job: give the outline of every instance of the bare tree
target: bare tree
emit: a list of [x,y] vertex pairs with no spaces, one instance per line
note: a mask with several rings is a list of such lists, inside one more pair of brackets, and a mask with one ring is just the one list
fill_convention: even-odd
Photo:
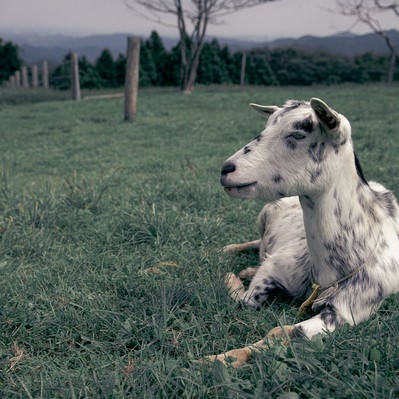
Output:
[[161,16],[166,14],[174,16],[176,19],[180,42],[181,65],[180,69],[181,87],[185,93],[191,93],[193,89],[196,78],[200,55],[202,50],[208,25],[214,23],[220,23],[220,18],[243,9],[255,6],[277,0],[123,0],[129,9],[141,14],[144,17],[158,23],[165,24]]
[[353,16],[356,18],[356,22],[360,22],[367,25],[377,34],[383,38],[390,52],[390,58],[387,81],[388,85],[392,84],[394,76],[397,54],[398,56],[398,51],[389,35],[382,27],[378,19],[378,15],[382,12],[390,11],[394,12],[399,17],[399,1],[395,0],[337,0],[337,4],[342,15]]

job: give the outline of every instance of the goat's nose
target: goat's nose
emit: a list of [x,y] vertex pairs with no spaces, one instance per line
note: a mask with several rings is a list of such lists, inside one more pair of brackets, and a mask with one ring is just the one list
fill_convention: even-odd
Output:
[[234,163],[230,162],[226,162],[222,167],[221,172],[222,176],[224,176],[235,171],[236,169],[236,167]]

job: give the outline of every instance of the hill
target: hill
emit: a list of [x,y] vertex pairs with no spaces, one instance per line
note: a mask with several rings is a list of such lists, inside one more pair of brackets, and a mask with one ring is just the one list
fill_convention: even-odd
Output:
[[[323,51],[328,53],[345,55],[346,56],[351,57],[369,52],[380,55],[388,54],[388,50],[383,38],[375,33],[371,33],[362,35],[356,35],[348,33],[343,33],[332,36],[320,37],[307,35],[296,39],[279,39],[269,42],[264,43],[263,45],[271,48],[284,47],[291,47],[314,51]],[[387,32],[393,40],[394,44],[399,48],[399,32],[396,30],[391,30]]]

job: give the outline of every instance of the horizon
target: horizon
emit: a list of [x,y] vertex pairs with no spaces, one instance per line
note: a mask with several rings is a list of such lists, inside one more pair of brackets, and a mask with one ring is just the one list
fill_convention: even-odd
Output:
[[[43,30],[37,31],[31,30],[27,30],[23,32],[10,29],[10,30],[0,28],[0,38],[6,41],[11,39],[7,39],[6,35],[16,38],[18,37],[28,39],[24,44],[29,44],[37,39],[66,38],[80,39],[105,36],[137,36],[143,39],[145,39],[149,37],[152,31],[147,34],[134,34],[130,32],[119,31],[121,32],[89,33],[61,33]],[[334,33],[324,35],[312,33],[308,33],[298,36],[284,36],[280,37],[248,35],[232,36],[223,36],[211,34],[206,34],[207,39],[208,38],[220,40],[247,41],[261,42],[263,41],[270,42],[282,39],[299,39],[308,36],[322,38],[338,36],[360,36],[377,33],[370,31],[361,33],[350,30],[346,31],[338,31]],[[156,29],[153,30],[163,39],[179,41],[178,35],[166,35],[162,34]],[[399,32],[399,29],[390,28],[385,31],[395,31]]]

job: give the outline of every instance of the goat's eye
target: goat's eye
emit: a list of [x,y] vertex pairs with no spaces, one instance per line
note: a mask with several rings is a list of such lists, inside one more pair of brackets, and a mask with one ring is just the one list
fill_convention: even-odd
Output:
[[291,137],[295,139],[296,140],[301,140],[306,138],[306,135],[299,133],[293,133],[291,134],[287,137]]

